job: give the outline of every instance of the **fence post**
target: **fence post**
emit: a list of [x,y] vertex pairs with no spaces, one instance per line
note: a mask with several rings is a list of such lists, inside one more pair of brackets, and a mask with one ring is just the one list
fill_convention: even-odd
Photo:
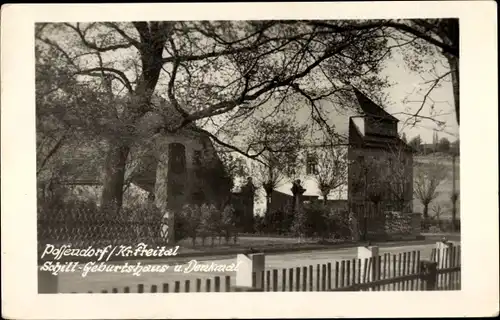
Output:
[[38,294],[58,293],[58,277],[57,275],[53,275],[51,272],[47,271],[42,271],[38,265]]
[[437,262],[422,260],[424,261],[420,261],[419,272],[420,270],[420,278],[424,286],[424,290],[436,290],[437,276]]
[[[264,253],[257,253],[253,254],[238,254],[237,257],[236,283],[236,287],[242,289],[250,289],[252,288],[261,290],[265,289],[262,286],[265,267],[265,257]],[[255,287],[253,287],[252,278],[255,273]]]
[[[357,252],[357,258],[360,259],[360,266],[359,266],[361,273],[361,283],[365,278],[369,282],[376,280],[376,276],[378,273],[378,263],[375,263],[379,255],[379,246],[359,246]],[[365,269],[368,273],[365,277],[365,273],[364,275]],[[369,263],[369,265],[365,267],[365,263]],[[370,265],[370,260],[372,262]]]
[[437,263],[438,263],[437,267],[438,269],[442,269],[446,267],[446,262],[451,260],[451,255],[452,251],[451,248],[453,247],[453,243],[445,240],[436,243],[437,259]]

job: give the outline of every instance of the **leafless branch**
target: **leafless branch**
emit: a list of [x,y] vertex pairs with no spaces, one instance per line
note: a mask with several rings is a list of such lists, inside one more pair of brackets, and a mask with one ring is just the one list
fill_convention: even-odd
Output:
[[99,46],[94,42],[89,41],[86,37],[86,33],[80,29],[80,25],[78,22],[75,26],[69,23],[65,23],[63,24],[75,31],[80,38],[83,44],[87,47],[94,50],[101,52],[113,51],[119,49],[126,49],[132,47],[134,44],[130,42],[125,43],[106,46]]

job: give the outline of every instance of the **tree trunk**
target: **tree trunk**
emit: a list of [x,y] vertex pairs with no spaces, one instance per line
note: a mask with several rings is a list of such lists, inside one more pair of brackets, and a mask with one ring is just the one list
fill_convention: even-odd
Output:
[[110,148],[106,157],[105,168],[105,174],[101,202],[101,207],[105,210],[111,212],[107,214],[118,214],[123,201],[123,187],[125,174],[126,162],[128,156],[130,152],[130,148],[134,140],[137,120],[144,114],[144,105],[148,104],[151,98],[154,87],[145,87],[144,81],[138,85],[135,92],[130,96],[130,100],[123,115],[123,122],[125,130],[115,132],[115,137],[109,141]]
[[266,232],[270,232],[271,230],[271,207],[270,209],[271,203],[271,193],[267,193],[266,191],[266,210],[265,217],[264,219]]
[[423,212],[424,219],[428,219],[429,215],[428,217],[428,209],[429,203],[425,203],[424,202],[423,207],[424,205]]
[[429,220],[428,209],[429,203],[423,203],[424,208],[423,209],[424,224],[424,228],[428,229],[429,223],[428,218]]
[[459,59],[456,57],[452,56],[448,56],[447,59],[449,63],[451,72],[452,84],[454,100],[456,115],[457,122],[459,125],[460,115],[460,107],[459,86]]
[[106,157],[104,172],[105,174],[103,184],[103,188],[101,202],[101,207],[108,216],[114,216],[118,215],[120,209],[123,201],[123,188],[126,164],[126,162],[130,149],[128,145],[115,141],[110,142],[110,148]]
[[458,226],[456,216],[457,211],[456,208],[457,197],[455,193],[452,200],[452,226],[453,230],[451,231],[455,232],[458,230]]

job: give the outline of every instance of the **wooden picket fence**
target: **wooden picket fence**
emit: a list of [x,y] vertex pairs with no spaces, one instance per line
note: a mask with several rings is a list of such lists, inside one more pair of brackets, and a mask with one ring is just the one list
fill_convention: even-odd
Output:
[[210,292],[259,291],[271,292],[310,291],[408,291],[431,290],[461,290],[461,253],[460,246],[453,247],[439,250],[433,249],[429,260],[421,260],[421,251],[414,251],[394,254],[386,253],[374,258],[366,259],[352,259],[323,264],[319,264],[292,268],[265,270],[259,275],[253,273],[253,288],[238,288],[233,285],[231,276],[217,276],[212,278],[177,281],[171,284],[152,285],[146,289],[145,284],[139,284],[136,288],[126,287],[122,289],[102,290],[96,293],[153,293]]
[[[201,292],[228,292],[232,291],[231,280],[231,276],[223,276],[225,277],[215,276],[217,277],[201,280],[203,279],[196,279],[193,281],[189,280],[181,281],[175,281],[172,285],[168,283],[164,283],[160,285],[152,285],[147,288],[144,284],[138,284],[136,288],[132,288],[129,286],[124,287],[123,289],[113,288],[110,290],[103,290],[95,293],[178,293]],[[95,292],[89,291],[87,293],[93,293]],[[223,283],[220,279],[224,279]]]
[[[445,261],[439,262],[440,250],[433,249],[430,261],[421,259],[419,251],[414,251],[395,254],[386,253],[377,257],[368,259],[355,259],[339,261],[332,263],[321,264],[277,270],[267,270],[259,277],[261,282],[259,286],[254,280],[254,287],[259,288],[263,291],[275,292],[280,291],[407,291],[430,290],[460,290],[460,246],[445,249],[444,255],[450,258]],[[439,265],[441,268],[431,268]]]

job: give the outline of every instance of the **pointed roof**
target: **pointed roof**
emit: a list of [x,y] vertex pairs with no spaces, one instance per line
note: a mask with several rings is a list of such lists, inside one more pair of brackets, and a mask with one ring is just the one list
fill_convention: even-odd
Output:
[[391,115],[382,108],[375,103],[355,87],[353,85],[353,89],[358,101],[360,106],[364,113],[368,116],[376,117],[394,121],[400,121],[398,119]]
[[415,153],[415,150],[397,136],[392,137],[388,136],[384,136],[371,134],[363,134],[358,126],[351,117],[349,120],[349,145],[352,147],[373,148],[380,149],[398,148]]

